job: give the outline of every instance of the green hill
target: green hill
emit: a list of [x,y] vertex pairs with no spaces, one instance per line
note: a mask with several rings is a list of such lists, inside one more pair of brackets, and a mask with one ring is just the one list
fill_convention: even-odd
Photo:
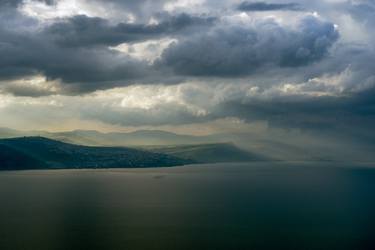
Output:
[[32,169],[47,168],[47,164],[27,154],[10,147],[5,145],[0,144],[0,170],[9,170],[28,169]]
[[0,169],[18,169],[41,168],[120,168],[143,167],[162,167],[182,165],[192,163],[193,161],[161,153],[151,152],[136,149],[121,147],[94,147],[74,145],[40,137],[24,137],[22,138],[4,139],[0,140],[0,144],[2,153],[2,158],[0,158]]

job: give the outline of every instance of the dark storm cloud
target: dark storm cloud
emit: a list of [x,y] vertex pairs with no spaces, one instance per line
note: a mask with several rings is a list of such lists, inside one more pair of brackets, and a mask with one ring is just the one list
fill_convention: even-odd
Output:
[[[371,132],[375,123],[375,66],[369,62],[375,61],[375,51],[367,46],[349,44],[339,46],[335,52],[336,57],[331,57],[311,67],[302,69],[308,84],[304,83],[296,83],[291,85],[300,89],[294,95],[292,91],[281,94],[271,93],[268,98],[260,98],[256,96],[247,98],[239,97],[219,104],[212,113],[221,116],[236,116],[248,121],[261,120],[267,120],[273,127],[296,128],[320,132],[325,131],[330,134],[353,135],[363,141],[368,139],[375,143],[375,135]],[[330,73],[333,78],[324,78],[318,79],[313,77]],[[310,96],[314,91],[321,92],[324,96]]]
[[[343,71],[350,64],[353,70],[353,82],[366,82],[373,74],[373,66],[369,63],[375,58],[367,49],[359,54],[342,54],[335,52],[333,59],[327,56],[333,44],[338,40],[339,34],[332,23],[311,15],[299,20],[295,28],[267,19],[260,19],[253,23],[226,23],[219,17],[200,15],[158,12],[169,1],[104,1],[96,0],[96,3],[107,4],[114,4],[126,9],[142,12],[142,9],[159,20],[159,24],[149,24],[136,19],[136,23],[116,23],[106,19],[97,17],[77,16],[53,20],[48,23],[41,23],[16,11],[8,11],[8,16],[0,15],[0,79],[5,80],[41,73],[50,79],[60,79],[63,85],[75,93],[81,93],[138,83],[177,83],[190,76],[196,76],[229,77],[257,76],[271,72],[276,72],[274,77],[278,81],[288,75],[294,75],[303,81],[326,73]],[[131,43],[163,38],[167,36],[176,37],[179,41],[165,50],[160,60],[152,66],[145,62],[107,48],[124,42]],[[16,5],[22,1],[8,1],[0,0],[0,4]],[[56,1],[43,1],[52,4]]]
[[237,9],[241,11],[250,11],[248,12],[255,11],[268,11],[287,10],[291,10],[293,11],[302,10],[302,9],[299,4],[295,3],[275,3],[257,2],[242,2],[238,7]]
[[358,138],[375,144],[375,136],[371,134],[375,120],[375,88],[368,90],[348,96],[336,96],[308,97],[298,96],[276,97],[269,100],[233,101],[223,103],[217,107],[215,113],[223,116],[228,115],[233,115],[249,121],[264,120],[268,121],[271,126],[276,127],[289,129],[294,128],[310,131],[316,131],[322,133],[351,135],[364,138]]
[[[23,0],[0,0],[0,7],[11,7],[13,8],[18,6],[25,1]],[[35,1],[46,3],[44,4],[51,5],[55,4],[56,0],[37,0]]]
[[[269,91],[273,87],[259,85],[260,90],[258,94],[247,96],[249,86],[241,92],[241,85],[233,89],[225,87],[213,88],[209,91],[203,89],[202,91],[188,88],[183,90],[183,102],[199,106],[208,111],[205,115],[199,116],[193,115],[182,106],[176,105],[167,105],[149,110],[141,110],[137,111],[129,109],[125,114],[107,112],[105,122],[127,125],[151,125],[180,124],[207,121],[229,117],[237,117],[248,122],[261,120],[269,122],[271,127],[290,129],[299,129],[321,133],[351,136],[356,139],[375,143],[375,136],[371,136],[372,127],[375,122],[375,88],[374,65],[368,63],[374,60],[375,55],[367,46],[347,45],[335,50],[336,57],[331,57],[313,66],[302,68],[307,83],[295,83],[291,85],[299,89],[294,95],[292,91],[281,92]],[[313,77],[330,73],[330,77],[317,79]],[[147,117],[154,117],[155,115],[164,119],[153,118],[148,120]],[[315,90],[324,96],[314,95]],[[284,81],[282,76],[277,84]],[[301,74],[299,69],[295,74]],[[179,117],[177,121],[173,119]]]
[[[49,79],[59,79],[74,93],[80,93],[111,88],[115,86],[125,86],[136,82],[149,83],[158,80],[156,75],[152,76],[155,72],[146,61],[137,60],[118,51],[113,50],[107,47],[125,42],[133,42],[159,38],[179,33],[198,26],[212,25],[214,19],[210,17],[197,17],[186,14],[172,15],[158,14],[162,21],[154,25],[121,23],[116,25],[111,25],[107,20],[100,18],[93,18],[85,16],[77,16],[53,23],[45,28],[34,28],[39,26],[37,20],[27,17],[16,11],[7,11],[7,15],[0,15],[0,41],[0,80],[14,79],[35,74],[43,74]],[[16,95],[20,91],[10,91]],[[167,78],[166,82],[172,80]]]
[[[337,45],[332,53],[334,56],[327,57],[326,59],[308,67],[303,67],[302,72],[298,71],[296,73],[303,77],[296,81],[305,82],[325,75],[332,76],[336,75],[336,79],[321,79],[313,82],[315,84],[308,84],[306,91],[310,91],[315,90],[324,93],[330,93],[335,92],[350,96],[354,93],[365,91],[375,86],[375,65],[369,62],[375,61],[375,50],[370,45],[353,43],[340,44]],[[336,83],[324,84],[324,81],[336,81]]]
[[[206,15],[181,14],[161,12],[153,13],[167,1],[148,1],[108,1],[108,4],[114,4],[131,9],[142,9],[141,2],[148,6],[158,5],[154,9],[146,8],[159,22],[154,24],[138,21],[134,23],[116,23],[100,17],[76,16],[54,20],[50,23],[45,23],[24,15],[15,9],[0,17],[0,79],[4,80],[39,74],[43,75],[50,79],[59,79],[72,93],[81,93],[138,83],[152,83],[156,82],[175,83],[187,76],[239,77],[248,75],[264,68],[290,68],[308,65],[325,57],[333,43],[338,39],[338,33],[333,24],[313,16],[304,17],[295,28],[284,26],[274,21],[260,21],[253,25],[245,25],[237,23],[225,24],[219,18]],[[153,65],[107,47],[125,43],[134,43],[166,37],[178,38],[179,42],[166,49],[161,58]],[[43,1],[52,5],[55,1]]]
[[95,17],[88,17],[83,15],[79,16],[75,16],[64,21],[55,23],[45,30],[45,35],[50,36],[58,44],[67,47],[76,47],[98,45],[110,45],[112,46],[127,42],[134,42],[157,38],[162,36],[175,35],[179,32],[187,32],[188,29],[198,26],[208,26],[213,24],[215,17],[192,16],[184,13],[173,16],[169,15],[161,15],[162,21],[157,24],[144,24],[122,23],[111,25],[108,20]]
[[323,58],[327,53],[329,49],[338,38],[339,34],[332,23],[321,20],[313,16],[309,16],[302,19],[299,23],[297,29],[293,29],[281,26],[277,23],[273,21],[265,21],[257,23],[252,27],[248,27],[241,25],[229,25],[216,28],[207,33],[198,33],[182,40],[178,43],[174,44],[164,51],[162,58],[158,63],[170,67],[178,74],[201,76],[239,76],[253,73],[258,69],[265,66],[273,65],[277,67],[295,67],[307,65]]
[[0,0],[0,7],[17,7],[21,2],[22,4],[22,0]]
[[38,97],[49,96],[57,93],[56,92],[50,89],[44,89],[36,88],[31,86],[19,85],[10,84],[0,88],[1,91],[6,93],[11,94],[14,96],[27,97]]
[[83,92],[96,89],[107,88],[115,85],[114,81],[121,81],[125,86],[127,82],[141,76],[147,75],[146,71],[147,67],[146,63],[138,61],[118,52],[105,48],[88,49],[84,48],[62,48],[58,46],[39,34],[27,33],[20,34],[5,30],[0,30],[2,36],[0,46],[0,79],[10,79],[40,73],[51,79],[60,79],[65,83],[73,83],[77,84],[76,88]]

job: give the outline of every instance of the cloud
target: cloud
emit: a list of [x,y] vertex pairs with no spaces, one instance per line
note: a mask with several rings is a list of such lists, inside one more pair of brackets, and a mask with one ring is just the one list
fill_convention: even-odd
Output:
[[[0,6],[2,7],[6,7],[13,8],[17,7],[25,1],[23,0],[0,0]],[[51,5],[55,4],[55,0],[33,0],[37,2],[42,2],[46,4],[47,5]]]
[[[174,125],[189,124],[199,122],[209,121],[212,119],[207,113],[206,108],[206,99],[197,98],[197,96],[206,97],[207,92],[200,92],[205,90],[195,85],[184,84],[182,85],[165,86],[159,85],[133,86],[97,92],[94,95],[88,96],[86,100],[93,105],[84,105],[81,113],[85,119],[92,119],[111,124],[126,126],[147,126]],[[197,104],[192,101],[192,95],[194,91]],[[95,104],[99,100],[104,104],[99,107]]]
[[[271,128],[294,129],[321,134],[334,135],[345,137],[351,136],[365,142],[375,142],[375,138],[371,133],[375,118],[374,88],[348,95],[334,92],[330,95],[320,95],[316,93],[316,89],[309,89],[302,85],[302,89],[298,89],[299,84],[284,84],[264,90],[250,84],[215,84],[205,85],[198,82],[169,86],[157,85],[133,86],[101,91],[81,96],[59,96],[35,98],[25,98],[17,97],[12,104],[8,104],[8,109],[17,106],[17,110],[25,110],[26,105],[28,110],[34,110],[39,115],[43,114],[47,115],[51,112],[62,112],[63,117],[73,117],[77,119],[88,120],[119,126],[172,126],[210,122],[218,119],[235,118],[250,124],[259,121],[267,122]],[[46,91],[51,91],[56,85],[50,84]],[[344,81],[345,76],[338,76],[338,81]],[[320,81],[334,81],[328,78]],[[291,91],[287,88],[298,88]],[[42,88],[37,82],[36,87]],[[315,86],[314,81],[310,85]]]
[[349,1],[342,4],[341,3],[341,7],[345,9],[354,17],[359,20],[364,21],[375,21],[375,18],[373,14],[375,10],[375,5],[374,1],[369,0],[366,0],[362,1]]
[[77,84],[76,88],[80,91],[94,90],[102,87],[107,88],[114,85],[114,81],[120,81],[124,84],[139,77],[147,75],[147,64],[131,58],[125,55],[107,48],[85,49],[87,48],[62,48],[53,43],[38,34],[20,33],[4,30],[0,30],[3,36],[0,47],[0,79],[4,80],[33,75],[42,74],[50,79],[59,79],[64,83],[68,83]]
[[375,14],[374,16],[375,8],[375,2],[370,0],[363,0],[361,1],[350,1],[340,4],[338,7],[342,10],[349,14],[357,23],[356,22],[357,29],[361,29],[365,31],[362,32],[365,33],[368,37],[370,41],[371,45],[374,45],[375,39],[375,34],[371,31],[373,28],[375,24]]
[[[81,15],[68,18],[54,20],[53,22],[45,23],[24,15],[16,10],[6,12],[8,16],[0,16],[1,21],[0,28],[0,80],[10,80],[42,74],[48,79],[60,80],[64,86],[65,93],[81,93],[110,88],[117,86],[125,86],[136,83],[149,83],[156,82],[161,79],[161,72],[157,72],[149,66],[150,62],[147,58],[132,57],[130,53],[123,53],[119,50],[115,50],[110,47],[125,43],[130,44],[162,38],[168,35],[180,36],[187,32],[213,25],[215,18],[207,16],[193,16],[183,13],[176,15],[158,14],[159,22],[151,24],[113,23],[106,19]],[[31,91],[21,91],[17,88],[8,86],[5,90],[15,94],[20,93],[24,94],[29,93],[34,96],[38,94]],[[166,79],[166,83],[172,79]]]
[[302,9],[299,4],[295,3],[276,3],[256,2],[242,2],[238,7],[237,9],[241,11],[250,11],[248,12],[255,11],[278,11],[282,10],[297,11],[302,10]]
[[231,117],[235,117],[248,123],[260,121],[266,121],[273,128],[296,129],[330,135],[367,137],[367,140],[373,140],[375,137],[368,135],[375,120],[375,103],[373,99],[375,87],[370,87],[365,90],[354,92],[349,86],[345,86],[347,82],[352,76],[350,70],[346,70],[337,75],[326,76],[319,79],[313,79],[305,83],[283,84],[264,89],[260,86],[247,83],[219,84],[188,83],[175,86],[141,86],[102,92],[97,98],[108,98],[102,100],[105,105],[90,105],[86,106],[85,111],[80,113],[86,118],[99,120],[106,123],[128,126],[146,126],[177,125],[206,122]]
[[166,4],[176,2],[173,0],[125,0],[127,1],[119,0],[78,0],[82,3],[89,8],[94,5],[97,9],[101,9],[102,14],[113,16],[115,15],[128,16],[132,20],[136,22],[141,23],[148,22],[156,13],[160,13],[165,11]]
[[43,76],[39,75],[35,75],[37,76],[23,78],[9,81],[5,81],[4,83],[0,82],[0,92],[11,94],[14,96],[29,97],[37,97],[48,96],[56,94],[60,94],[64,92],[62,88],[61,83],[57,81],[50,81]]
[[327,136],[341,138],[349,138],[351,142],[359,142],[368,144],[374,146],[375,137],[372,131],[372,125],[375,121],[375,104],[373,100],[374,89],[365,93],[359,93],[352,96],[333,96],[311,97],[291,96],[288,98],[278,98],[271,100],[262,100],[243,102],[234,101],[223,104],[218,109],[221,114],[230,114],[243,119],[248,122],[259,120],[264,120],[268,121],[270,126],[275,128],[294,129],[299,129],[304,133],[313,132],[321,136]]
[[[152,15],[155,19],[144,22],[119,22],[104,18],[80,15],[46,21],[33,18],[16,10],[8,13],[7,17],[0,18],[5,21],[0,24],[0,80],[10,80],[42,74],[48,79],[61,81],[63,94],[78,94],[127,85],[158,83],[172,84],[181,82],[191,76],[210,76],[222,78],[235,77],[245,77],[267,69],[285,69],[309,65],[325,58],[329,50],[338,38],[338,33],[333,24],[313,15],[306,15],[299,19],[297,24],[286,24],[270,18],[257,18],[252,21],[240,22],[233,20],[231,14],[226,17],[219,17],[212,14],[195,14],[159,12]],[[2,89],[14,94],[38,94],[31,91],[19,91],[17,87],[8,87]],[[152,45],[155,52],[151,53],[142,50],[151,49],[149,41],[159,42],[161,46]],[[129,2],[127,6],[131,9],[133,4],[139,7],[137,3]],[[132,53],[132,48],[141,48],[136,53]],[[110,4],[123,4],[113,0]],[[167,41],[164,46],[161,41]],[[166,4],[163,0],[160,5]]]
[[[232,119],[247,124],[262,121],[271,129],[286,131],[298,131],[297,135],[281,137],[283,141],[300,137],[298,147],[318,135],[329,141],[333,136],[371,144],[375,141],[373,127],[375,120],[375,67],[374,2],[370,0],[328,0],[288,2],[281,0],[268,1],[218,0],[124,0],[0,0],[0,114],[3,122],[17,126],[49,127],[53,129],[70,122],[68,127],[73,128],[75,124],[115,128],[131,126],[170,127],[197,126],[220,120]],[[307,133],[314,136],[304,137]]]
[[329,49],[337,40],[339,36],[338,32],[332,23],[320,19],[312,15],[301,18],[298,23],[296,28],[284,26],[272,19],[266,19],[249,25],[235,24],[219,26],[206,33],[201,33],[187,37],[179,42],[172,44],[169,48],[165,50],[159,64],[172,68],[176,74],[199,76],[238,76],[251,74],[260,68],[272,65],[276,67],[297,67],[306,65],[321,60],[327,54]]
[[21,2],[22,4],[22,0],[0,0],[0,6],[5,7],[17,7]]
[[153,39],[182,32],[187,32],[189,28],[196,26],[203,26],[212,25],[215,19],[211,17],[192,16],[183,13],[175,16],[163,15],[162,19],[159,23],[153,24],[123,23],[112,25],[109,21],[102,18],[94,17],[90,17],[82,15],[68,18],[63,21],[55,23],[48,27],[43,33],[47,36],[51,36],[54,41],[59,45],[65,47],[78,47],[100,45],[114,46],[126,42],[128,43],[144,41],[149,39]]

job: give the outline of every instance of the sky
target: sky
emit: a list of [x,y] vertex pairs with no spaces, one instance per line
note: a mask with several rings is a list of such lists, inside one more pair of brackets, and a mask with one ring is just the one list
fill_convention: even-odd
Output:
[[373,127],[375,120],[375,31],[375,1],[371,0],[261,1],[221,0],[6,0],[0,0],[0,126],[24,130],[40,130],[57,131],[79,129],[94,129],[102,131],[128,131],[138,129],[159,129],[186,134],[237,133],[252,133],[292,140],[299,136],[304,143],[315,138],[334,138],[338,141],[372,145],[375,138]]

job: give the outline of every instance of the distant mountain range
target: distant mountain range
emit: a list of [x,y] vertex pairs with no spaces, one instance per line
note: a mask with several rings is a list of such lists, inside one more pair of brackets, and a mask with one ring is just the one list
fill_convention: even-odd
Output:
[[[222,133],[203,136],[184,135],[158,130],[141,130],[133,132],[118,132],[104,133],[92,130],[79,130],[64,132],[30,131],[20,131],[7,128],[0,128],[0,138],[34,137],[39,136],[71,144],[90,146],[109,147],[120,147],[141,148],[155,146],[160,149],[171,151],[168,147],[172,148],[177,146],[187,154],[187,150],[186,146],[194,146],[204,144],[216,144],[215,148],[219,151],[230,151],[230,147],[218,149],[219,145],[229,145],[228,142],[234,146],[246,150],[246,152],[251,152],[252,157],[273,160],[302,161],[375,161],[375,158],[372,153],[373,149],[373,145],[348,145],[345,141],[333,143],[333,140],[326,138],[327,143],[312,143],[308,140],[295,142],[287,136],[281,137],[254,132],[242,133]],[[199,152],[203,154],[203,150],[208,150],[207,146],[199,147]],[[228,154],[225,154],[225,160],[229,160]],[[216,161],[220,161],[218,156]],[[212,162],[212,156],[209,161]]]
[[92,130],[78,130],[66,132],[57,132],[53,133],[44,131],[19,131],[6,128],[0,128],[0,138],[10,138],[26,136],[39,136],[57,140],[68,143],[91,146],[122,146],[167,145],[196,144],[218,142],[217,139],[210,136],[201,136],[181,135],[159,130],[141,130],[133,132],[125,133],[118,132],[104,133]]
[[41,137],[19,137],[21,138],[0,139],[0,170],[37,169],[60,169],[83,168],[123,168],[146,167],[165,167],[199,163],[232,162],[260,160],[260,158],[250,153],[239,149],[231,144],[221,144],[178,146],[144,148],[110,147],[99,147],[75,145]]
[[213,144],[185,145],[175,146],[157,146],[143,147],[143,149],[153,152],[161,153],[171,155],[180,158],[188,160],[192,160],[196,162],[205,163],[233,162],[239,162],[262,161],[267,159],[263,156],[240,149],[231,143],[215,143]]
[[266,140],[245,134],[238,133],[236,134],[217,134],[202,136],[182,135],[164,131],[154,130],[142,130],[126,133],[116,132],[108,133],[104,133],[92,130],[79,130],[64,132],[57,132],[53,133],[44,131],[20,131],[7,128],[0,128],[0,138],[10,138],[26,136],[39,136],[68,143],[89,146],[124,146],[128,147],[161,146],[192,145],[234,142],[243,148],[258,155],[265,155],[269,159],[299,160],[312,159],[309,152],[304,151],[300,148],[284,143]]
[[299,148],[295,148],[287,144],[276,143],[254,138],[249,139],[251,136],[239,133],[235,134],[215,134],[204,136],[198,136],[177,134],[169,132],[157,130],[140,130],[133,132],[116,132],[104,133],[93,130],[77,130],[65,132],[27,131],[20,131],[7,128],[0,128],[0,138],[12,138],[26,136],[39,136],[67,143],[90,146],[124,146],[128,147],[161,146],[166,146],[207,144],[224,143],[233,142],[242,148],[260,155],[266,155],[270,159],[283,159],[284,155],[289,160],[297,155],[297,159],[305,159],[310,157]]

